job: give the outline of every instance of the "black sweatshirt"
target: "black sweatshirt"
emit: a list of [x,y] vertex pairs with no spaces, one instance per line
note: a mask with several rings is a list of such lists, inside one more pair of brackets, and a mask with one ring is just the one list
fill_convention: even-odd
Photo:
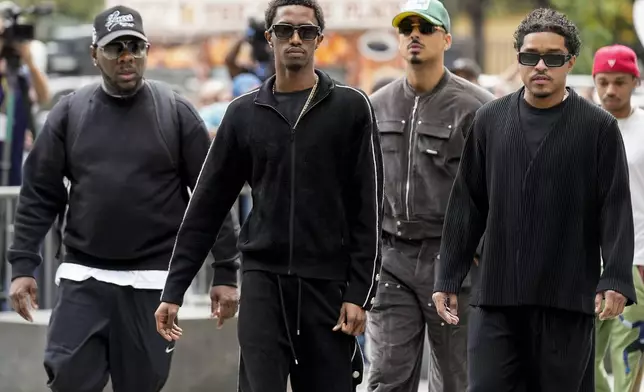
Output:
[[[194,108],[182,97],[175,93],[180,129],[180,173],[174,166],[156,124],[151,92],[147,84],[131,98],[114,98],[98,87],[90,102],[78,102],[69,95],[62,98],[52,110],[25,163],[23,184],[19,198],[15,221],[15,240],[8,253],[13,278],[32,275],[42,260],[39,251],[44,238],[58,214],[68,205],[64,238],[66,249],[65,261],[109,270],[167,270],[176,235],[188,202],[187,187],[194,187],[209,146],[207,130]],[[236,285],[237,257],[235,225],[229,214],[213,251],[216,261],[215,276],[218,284]],[[72,102],[87,106],[84,124],[71,141],[67,130],[69,106]],[[71,184],[69,195],[63,183],[64,176]],[[209,247],[215,242],[216,231],[212,236]]]
[[290,124],[277,107],[277,102],[272,92],[274,77],[266,81],[259,90],[240,97],[230,104],[220,126],[179,232],[162,301],[181,305],[185,292],[201,265],[208,248],[208,240],[218,229],[244,183],[248,182],[252,189],[253,209],[242,228],[239,241],[243,259],[242,270],[258,270],[301,277],[343,281],[349,282],[344,300],[369,309],[375,294],[381,261],[380,242],[383,189],[382,157],[377,129],[369,99],[361,92],[349,87],[337,85],[324,73],[318,71],[319,81],[318,90],[307,111],[297,124]]
[[[473,253],[484,230],[486,235],[480,267],[480,290],[472,299],[473,305],[504,306],[535,305],[594,314],[594,299],[596,292],[614,290],[624,295],[631,303],[636,300],[632,274],[634,247],[634,233],[627,163],[622,138],[615,118],[570,90],[561,118],[545,136],[533,159],[520,126],[519,108],[522,90],[484,105],[478,112],[466,141],[462,160],[449,202],[441,247],[439,269],[434,291],[457,293],[470,267]],[[600,253],[604,261],[604,271],[600,277],[601,262]]]

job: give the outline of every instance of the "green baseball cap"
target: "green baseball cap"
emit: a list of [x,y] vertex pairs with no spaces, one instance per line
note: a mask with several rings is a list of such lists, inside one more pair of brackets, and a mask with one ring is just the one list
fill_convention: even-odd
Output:
[[395,16],[392,22],[393,27],[397,27],[402,20],[410,16],[418,16],[435,25],[443,27],[449,33],[451,29],[450,18],[448,12],[441,1],[437,0],[409,0],[402,8],[401,12]]

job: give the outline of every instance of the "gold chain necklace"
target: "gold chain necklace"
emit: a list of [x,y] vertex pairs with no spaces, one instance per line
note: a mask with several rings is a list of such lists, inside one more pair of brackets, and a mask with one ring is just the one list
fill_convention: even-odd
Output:
[[[312,100],[316,93],[318,86],[319,78],[316,74],[315,77],[315,83],[306,101],[304,106],[301,111],[293,128],[295,128],[299,122],[301,118],[309,106]],[[275,94],[275,82],[273,85],[272,91],[273,89],[273,94]]]

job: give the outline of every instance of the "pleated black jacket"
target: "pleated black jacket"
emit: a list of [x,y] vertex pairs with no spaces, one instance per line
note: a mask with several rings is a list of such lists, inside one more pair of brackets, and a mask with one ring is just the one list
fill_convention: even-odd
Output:
[[[466,141],[461,163],[449,201],[445,222],[438,274],[434,290],[454,293],[458,291],[471,265],[471,260],[482,234],[486,234],[480,266],[480,289],[472,298],[473,305],[502,306],[536,305],[594,314],[594,295],[599,291],[614,290],[626,296],[631,304],[636,299],[632,274],[634,233],[626,154],[616,119],[612,115],[571,91],[561,119],[544,138],[533,159],[521,131],[518,106],[524,92],[520,90],[485,105],[478,111]],[[601,272],[602,257],[605,269]]]

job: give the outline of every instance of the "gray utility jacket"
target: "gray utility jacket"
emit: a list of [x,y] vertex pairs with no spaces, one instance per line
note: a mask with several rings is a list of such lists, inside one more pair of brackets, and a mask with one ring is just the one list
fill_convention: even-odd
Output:
[[399,237],[412,240],[441,237],[444,218],[451,189],[458,169],[465,138],[473,120],[476,110],[495,97],[491,93],[445,70],[444,76],[433,91],[418,96],[409,85],[406,78],[401,78],[378,90],[371,98],[377,119],[381,140],[385,173],[385,194],[383,230]]

